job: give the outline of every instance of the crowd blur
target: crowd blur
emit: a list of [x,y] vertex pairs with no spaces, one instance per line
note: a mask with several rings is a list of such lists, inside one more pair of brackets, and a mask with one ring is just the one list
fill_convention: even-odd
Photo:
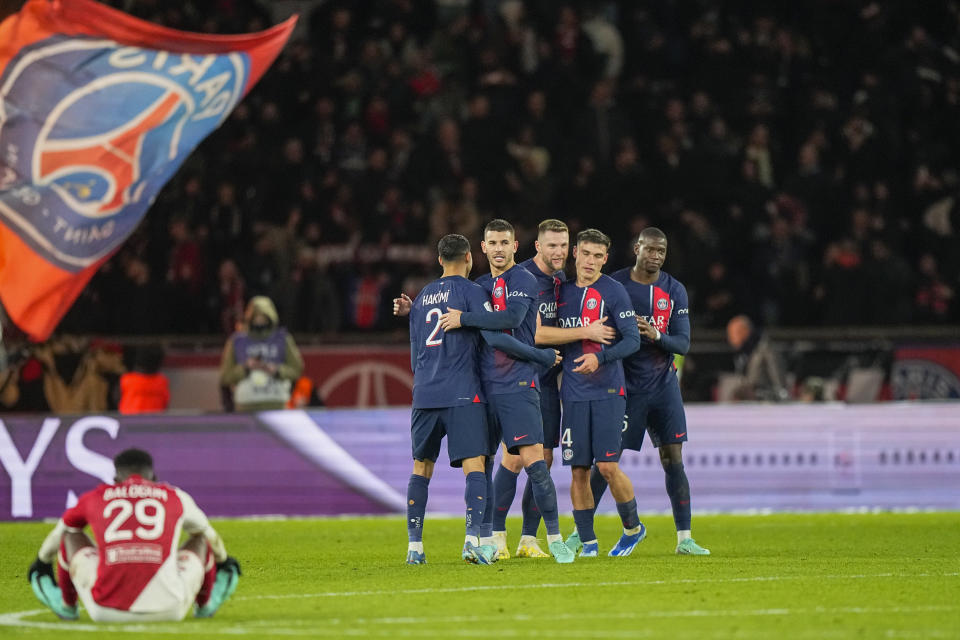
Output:
[[[596,225],[615,239],[611,268],[630,263],[632,238],[647,224],[665,229],[671,243],[666,268],[688,286],[694,326],[719,328],[743,312],[764,326],[958,322],[960,275],[960,1],[820,0],[787,3],[744,0],[677,0],[564,2],[552,0],[332,0],[294,3],[306,11],[296,38],[233,115],[198,149],[158,199],[139,230],[93,280],[63,325],[66,331],[128,333],[231,333],[252,295],[271,296],[285,325],[294,332],[366,331],[394,327],[389,300],[401,290],[413,295],[435,274],[435,242],[445,233],[460,232],[477,242],[483,223],[495,216],[512,221],[527,258],[539,219],[561,217],[573,230]],[[114,0],[114,6],[172,27],[208,32],[246,32],[270,26],[290,4],[247,0]]]

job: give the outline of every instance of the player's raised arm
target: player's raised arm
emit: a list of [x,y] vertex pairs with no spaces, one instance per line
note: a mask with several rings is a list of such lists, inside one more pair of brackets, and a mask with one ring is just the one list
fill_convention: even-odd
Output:
[[409,315],[414,301],[405,293],[401,293],[400,297],[393,299],[393,315],[402,317]]

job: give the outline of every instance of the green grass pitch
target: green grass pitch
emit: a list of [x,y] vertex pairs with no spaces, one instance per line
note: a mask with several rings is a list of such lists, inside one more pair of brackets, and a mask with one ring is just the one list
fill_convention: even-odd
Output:
[[[649,536],[629,558],[578,559],[573,565],[559,566],[551,560],[510,559],[489,567],[468,565],[459,560],[463,521],[428,518],[425,526],[427,566],[405,566],[405,532],[403,518],[291,520],[285,521],[216,521],[231,553],[242,562],[244,574],[236,594],[213,619],[143,625],[93,625],[82,613],[80,622],[60,622],[34,599],[24,575],[49,525],[38,523],[0,524],[0,638],[122,638],[219,637],[610,638],[728,639],[770,638],[960,638],[960,513],[883,514],[849,515],[696,516],[696,539],[714,552],[710,557],[675,557],[675,534],[669,517],[646,517]],[[604,553],[615,541],[620,529],[614,517],[599,518],[597,529]],[[515,547],[520,523],[511,519],[509,541]],[[573,525],[565,518],[564,533]]]

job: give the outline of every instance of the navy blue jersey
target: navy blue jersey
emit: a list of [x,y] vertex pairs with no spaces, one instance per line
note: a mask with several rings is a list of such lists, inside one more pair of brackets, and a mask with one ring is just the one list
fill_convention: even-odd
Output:
[[634,281],[631,277],[631,267],[614,272],[611,277],[623,284],[630,298],[632,307],[637,314],[659,330],[665,338],[657,344],[644,337],[640,349],[623,361],[628,394],[648,392],[675,378],[674,355],[671,348],[675,342],[683,345],[676,352],[685,353],[689,345],[690,325],[687,293],[685,287],[677,280],[662,270],[655,284],[647,285]]
[[[617,334],[612,344],[608,346],[587,340],[568,343],[562,346],[564,376],[561,387],[561,397],[565,402],[595,400],[606,398],[616,395],[625,395],[623,369],[620,359],[633,352],[640,346],[640,338],[636,323],[634,311],[624,287],[607,275],[601,274],[598,280],[588,287],[579,287],[572,281],[561,285],[558,306],[558,327],[573,328],[585,326],[606,316],[607,324],[615,327]],[[595,353],[600,363],[598,370],[591,374],[574,373],[573,369],[579,366],[574,360],[585,353]]]
[[465,278],[458,276],[447,276],[434,281],[423,288],[414,302],[409,316],[412,366],[414,374],[413,408],[442,408],[482,401],[478,356],[481,339],[479,332],[470,330],[459,330],[446,333],[439,326],[439,317],[451,307],[462,310],[483,311],[488,299],[482,288]]
[[[542,326],[557,327],[557,303],[559,295],[560,287],[566,280],[566,274],[561,270],[551,274],[544,273],[532,258],[523,262],[519,265],[533,274],[536,279],[538,293],[535,303],[540,315]],[[557,379],[561,368],[559,364],[540,376],[541,388],[557,389]]]
[[[515,304],[522,299],[527,299],[529,306],[518,328],[503,330],[522,343],[533,346],[536,327],[537,310],[535,304],[538,290],[536,280],[528,271],[518,265],[515,265],[496,278],[489,273],[479,277],[475,281],[489,296],[490,302],[495,312],[505,311],[510,304]],[[539,386],[539,381],[536,367],[533,363],[514,358],[506,353],[483,342],[480,353],[480,372],[485,391],[489,394],[515,393],[524,389]]]

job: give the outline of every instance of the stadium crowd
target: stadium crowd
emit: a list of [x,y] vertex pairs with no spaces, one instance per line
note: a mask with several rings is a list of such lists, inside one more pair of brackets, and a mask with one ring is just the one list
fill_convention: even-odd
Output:
[[[694,327],[723,327],[732,316],[746,312],[765,326],[957,322],[960,318],[960,202],[960,2],[920,3],[903,0],[812,0],[802,3],[758,3],[747,0],[682,0],[559,2],[548,0],[336,0],[298,3],[305,11],[296,39],[228,120],[195,153],[163,192],[139,230],[97,275],[61,326],[64,331],[106,333],[230,333],[252,295],[270,295],[291,331],[323,332],[376,330],[395,326],[389,301],[400,290],[412,295],[436,275],[436,240],[453,231],[478,241],[483,224],[497,216],[515,223],[523,259],[530,255],[537,222],[546,217],[562,217],[572,229],[597,226],[615,238],[610,269],[632,262],[631,243],[639,229],[655,224],[672,238],[666,268],[688,285]],[[258,30],[276,22],[281,5],[250,0],[217,0],[215,12],[199,1],[114,0],[112,4],[147,19],[182,29],[222,33]]]

